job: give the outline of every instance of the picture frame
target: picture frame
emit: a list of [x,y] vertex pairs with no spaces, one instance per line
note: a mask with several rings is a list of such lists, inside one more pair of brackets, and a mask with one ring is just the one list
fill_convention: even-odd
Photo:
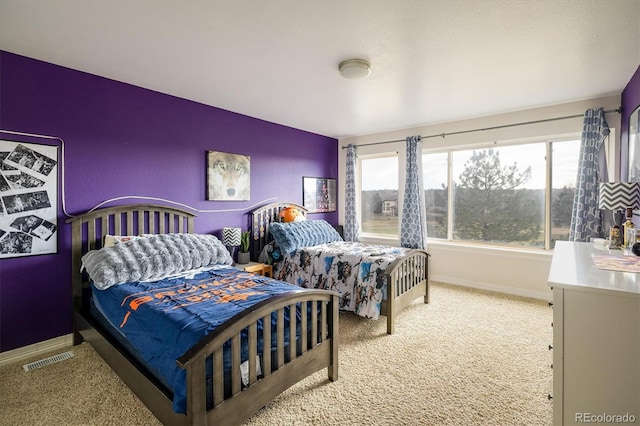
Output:
[[629,118],[628,135],[628,182],[640,182],[640,106],[639,104],[631,114]]
[[0,139],[0,259],[47,254],[54,254],[58,252],[57,202],[58,198],[58,146],[28,143]]
[[212,201],[245,201],[250,200],[250,156],[216,151],[207,151],[207,200]]
[[308,209],[308,213],[331,212],[336,211],[337,203],[336,201],[337,197],[336,179],[332,178],[303,177],[303,206]]

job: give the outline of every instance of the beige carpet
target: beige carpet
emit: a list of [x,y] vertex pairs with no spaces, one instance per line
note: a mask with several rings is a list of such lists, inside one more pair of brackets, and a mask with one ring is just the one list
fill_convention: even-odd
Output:
[[[338,424],[359,425],[546,425],[551,424],[552,403],[546,399],[552,388],[552,353],[547,349],[552,340],[552,311],[544,302],[433,283],[431,304],[425,305],[417,301],[402,313],[396,324],[396,334],[387,336],[385,319],[370,321],[345,312],[340,315],[340,360],[339,381],[328,382],[326,370],[322,370],[290,388],[247,421],[246,425]],[[89,346],[84,344],[71,348],[76,357],[25,373],[21,365],[53,354],[0,368],[0,425],[155,425],[160,424]]]

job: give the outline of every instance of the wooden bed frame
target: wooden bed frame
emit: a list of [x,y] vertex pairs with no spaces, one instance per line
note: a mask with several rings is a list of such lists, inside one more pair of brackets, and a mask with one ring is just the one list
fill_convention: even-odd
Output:
[[[105,235],[131,235],[193,232],[195,214],[171,207],[152,205],[125,205],[97,210],[67,220],[72,226],[72,261],[74,324],[74,343],[88,342],[163,424],[174,425],[239,424],[251,416],[276,396],[301,379],[323,368],[327,367],[329,380],[338,380],[338,294],[326,291],[291,291],[262,302],[233,318],[200,341],[175,362],[187,372],[187,415],[178,414],[173,411],[170,392],[92,318],[89,311],[90,288],[86,274],[81,273],[81,256],[88,251],[101,247]],[[258,377],[256,365],[257,345],[257,322],[263,319],[268,320],[275,311],[278,319],[277,330],[277,348],[274,354],[263,351],[262,375]],[[300,329],[301,355],[296,354],[296,345],[290,345],[285,356],[284,333],[284,308],[295,309],[296,304],[301,308],[302,318],[297,325]],[[242,388],[240,376],[240,332],[246,328],[249,336],[249,385]],[[231,397],[223,397],[222,345],[231,340],[232,354]],[[206,409],[205,358],[214,354],[213,408]],[[271,330],[267,327],[264,332],[265,341],[271,341]],[[306,317],[308,303],[319,308],[310,310],[311,318]],[[296,329],[295,315],[290,323],[291,331]]]
[[[387,286],[387,299],[381,303],[381,314],[387,316],[387,334],[393,334],[395,320],[398,314],[418,297],[423,296],[425,304],[429,303],[429,290],[428,259],[430,255],[424,250],[413,249],[404,256],[394,261],[385,271]],[[264,246],[272,240],[269,230],[269,223],[280,221],[280,211],[290,206],[295,207],[307,215],[308,209],[298,203],[275,202],[254,210],[250,215],[252,239],[252,260],[257,260]]]

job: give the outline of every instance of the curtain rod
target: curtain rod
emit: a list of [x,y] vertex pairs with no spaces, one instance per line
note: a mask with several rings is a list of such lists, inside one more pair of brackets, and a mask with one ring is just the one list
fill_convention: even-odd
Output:
[[[544,119],[510,124],[481,128],[460,131],[445,133],[422,136],[420,137],[423,139],[438,137],[444,138],[447,136],[463,134],[481,131],[493,130],[524,125],[536,124],[553,121],[575,118],[584,117],[584,114],[578,114],[576,115],[566,116]],[[397,140],[393,140],[360,144],[356,146],[370,146],[391,143],[404,142],[406,139],[401,139]],[[605,114],[614,112],[621,113],[622,109],[620,106],[619,108],[605,111]],[[342,146],[341,149],[346,149],[348,146]]]

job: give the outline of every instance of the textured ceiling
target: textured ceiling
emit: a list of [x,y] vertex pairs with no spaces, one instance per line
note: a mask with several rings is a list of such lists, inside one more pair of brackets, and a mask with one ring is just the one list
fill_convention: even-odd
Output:
[[[640,63],[640,0],[385,0],[199,0],[108,0],[0,0],[0,50],[8,51],[270,121],[332,137],[346,137],[512,111],[621,93]],[[338,75],[337,63],[355,57],[372,61],[372,74],[364,80],[345,80]]]

